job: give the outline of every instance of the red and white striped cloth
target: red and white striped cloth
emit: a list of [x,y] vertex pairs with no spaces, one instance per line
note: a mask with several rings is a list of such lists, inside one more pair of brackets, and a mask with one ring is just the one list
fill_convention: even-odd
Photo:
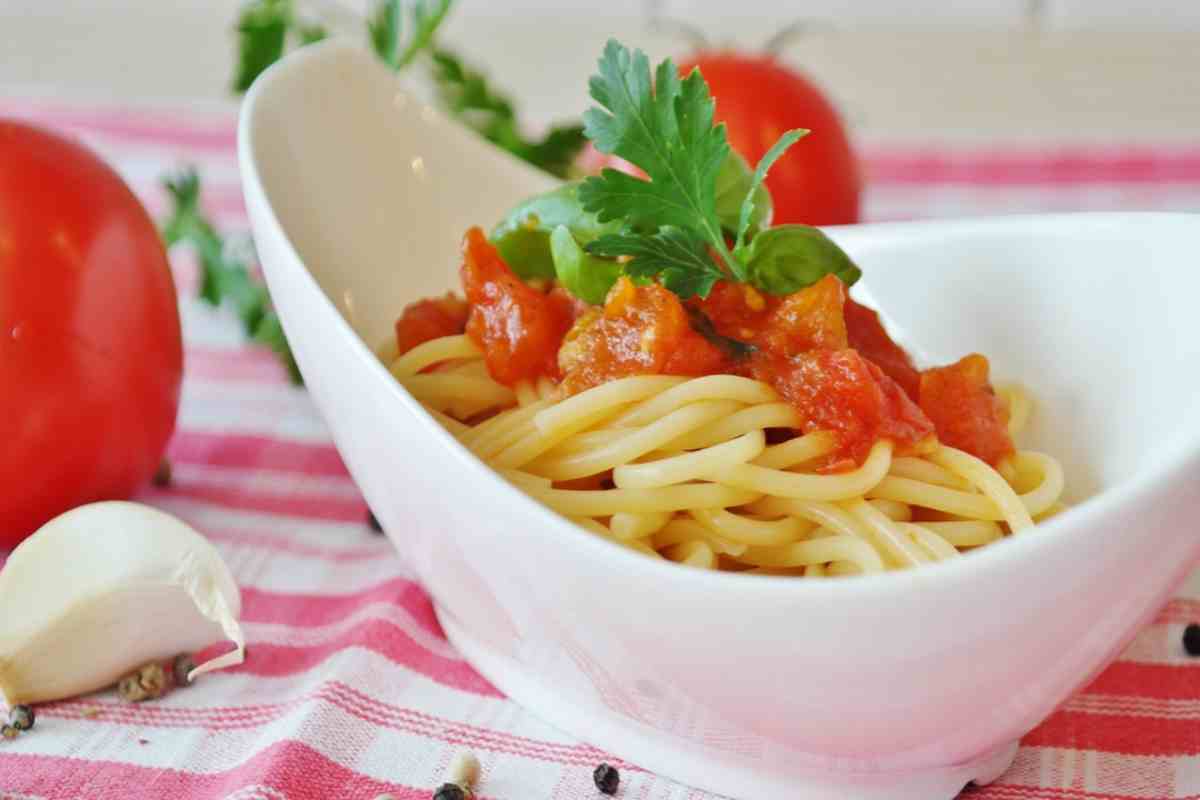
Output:
[[[215,541],[242,588],[249,654],[245,665],[210,676],[157,702],[129,706],[109,693],[43,706],[34,731],[0,744],[0,798],[108,798],[368,799],[386,791],[403,800],[429,797],[456,750],[470,749],[482,760],[481,798],[595,798],[590,771],[606,755],[542,723],[495,691],[443,639],[428,597],[387,542],[364,525],[366,508],[304,390],[291,387],[271,354],[242,343],[234,319],[191,300],[196,269],[181,257],[176,263],[187,346],[186,373],[178,431],[170,447],[175,483],[139,498],[177,514]],[[1200,581],[1192,581],[1113,666],[1025,739],[1014,765],[996,784],[964,793],[979,800],[1131,798],[1200,798],[1200,661],[1190,662],[1179,644],[1184,623],[1200,618]],[[1200,146],[948,150],[873,148],[867,154],[867,218],[885,219],[1045,210],[1151,209],[1200,211]],[[226,231],[243,230],[245,223],[237,176],[232,117],[169,111],[136,111],[0,100],[0,114],[22,116],[84,138],[121,171],[156,215],[166,202],[157,182],[165,170],[190,162],[202,171],[206,204]],[[656,800],[708,796],[620,762],[623,797]]]

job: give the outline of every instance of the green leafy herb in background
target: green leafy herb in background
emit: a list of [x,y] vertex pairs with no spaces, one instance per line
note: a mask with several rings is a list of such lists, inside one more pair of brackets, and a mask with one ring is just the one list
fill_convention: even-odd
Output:
[[204,215],[200,203],[200,182],[195,170],[186,170],[163,181],[172,202],[172,210],[162,227],[162,236],[168,247],[183,243],[195,250],[201,268],[200,297],[215,307],[227,302],[241,321],[246,334],[252,340],[267,346],[281,357],[294,383],[302,383],[301,376],[286,340],[278,318],[272,307],[267,289],[253,274],[249,262],[236,254]]
[[787,225],[756,231],[769,198],[762,189],[768,171],[781,155],[809,131],[798,129],[785,132],[760,161],[752,175],[741,183],[736,226],[729,222],[730,197],[717,197],[722,169],[730,163],[730,150],[724,124],[714,124],[714,103],[703,76],[695,69],[681,81],[670,58],[658,64],[652,79],[648,57],[609,40],[590,83],[590,93],[600,106],[584,113],[586,134],[600,152],[621,157],[645,171],[648,180],[610,169],[583,181],[576,194],[582,207],[602,223],[621,223],[622,230],[597,237],[583,245],[588,254],[613,259],[625,257],[624,272],[634,279],[655,279],[681,297],[706,296],[718,280],[727,279],[748,283],[775,295],[794,292],[831,273],[852,284],[860,273],[848,256],[819,230],[804,225]]
[[259,75],[283,56],[290,38],[302,45],[310,44],[326,37],[327,33],[323,26],[315,22],[298,17],[292,0],[253,0],[244,5],[235,26],[238,43],[238,58],[233,80],[234,92],[245,92]]
[[534,166],[558,177],[565,177],[578,154],[586,142],[582,125],[572,124],[551,127],[542,137],[530,138],[522,132],[512,101],[490,85],[484,75],[465,65],[456,54],[441,48],[432,50],[433,78],[439,102],[446,111],[491,142]]

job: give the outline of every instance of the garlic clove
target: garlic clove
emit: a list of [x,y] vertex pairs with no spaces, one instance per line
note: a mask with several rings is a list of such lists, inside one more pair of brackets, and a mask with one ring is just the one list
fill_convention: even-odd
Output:
[[244,661],[244,639],[238,623],[240,594],[231,573],[212,544],[181,520],[154,508],[131,502],[102,502],[76,508],[50,521],[15,549],[0,573],[0,692],[10,706],[66,698],[110,686],[123,675],[146,662],[198,650],[224,638],[233,642],[235,648],[195,667],[190,677]]

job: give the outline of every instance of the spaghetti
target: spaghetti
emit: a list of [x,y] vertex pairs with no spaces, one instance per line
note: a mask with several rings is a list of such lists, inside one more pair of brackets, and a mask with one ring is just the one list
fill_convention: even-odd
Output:
[[[796,411],[766,382],[729,373],[703,376],[635,375],[608,381],[568,397],[551,380],[523,381],[510,389],[488,375],[482,350],[468,335],[436,337],[399,356],[393,345],[380,351],[394,376],[461,442],[523,492],[586,529],[646,555],[700,568],[810,577],[872,573],[957,558],[962,552],[1029,529],[1036,521],[1057,511],[1065,479],[1059,462],[1041,453],[1017,450],[1005,463],[1010,479],[984,461],[961,450],[937,442],[919,455],[897,456],[892,441],[877,440],[860,466],[844,472],[821,472],[819,466],[836,450],[837,436],[821,430],[771,444],[776,428],[800,429]],[[1031,403],[1023,388],[1008,385],[1002,392],[1015,433],[1029,416]]]

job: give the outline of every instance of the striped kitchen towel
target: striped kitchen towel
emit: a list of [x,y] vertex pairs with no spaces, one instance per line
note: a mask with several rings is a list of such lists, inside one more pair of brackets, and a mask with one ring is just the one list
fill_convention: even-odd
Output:
[[[456,750],[470,749],[482,760],[481,797],[517,800],[595,798],[590,770],[607,755],[542,723],[508,700],[471,669],[444,639],[427,595],[386,541],[365,526],[366,507],[304,390],[291,386],[271,353],[243,343],[233,318],[194,301],[195,265],[183,254],[175,260],[188,351],[179,430],[170,447],[175,482],[167,489],[147,489],[140,499],[176,513],[210,538],[223,553],[243,591],[248,657],[243,666],[212,675],[157,702],[128,706],[110,692],[44,706],[35,731],[0,744],[0,798],[108,799],[251,798],[371,798],[386,791],[403,800],[427,799]],[[1200,798],[1200,661],[1190,662],[1179,645],[1182,627],[1200,616],[1200,581],[1192,580],[1114,665],[1025,738],[1013,768],[993,785],[964,792],[971,800]],[[1200,211],[1200,149],[1180,147],[948,148],[931,142],[928,148],[872,146],[866,154],[868,219],[891,219],[1033,211],[1119,209]],[[18,115],[84,138],[117,167],[156,215],[166,204],[157,180],[168,168],[193,163],[203,174],[207,208],[227,232],[245,230],[231,116],[164,109],[125,110],[25,100],[0,100],[0,114]],[[708,796],[619,761],[623,797],[650,800]]]

